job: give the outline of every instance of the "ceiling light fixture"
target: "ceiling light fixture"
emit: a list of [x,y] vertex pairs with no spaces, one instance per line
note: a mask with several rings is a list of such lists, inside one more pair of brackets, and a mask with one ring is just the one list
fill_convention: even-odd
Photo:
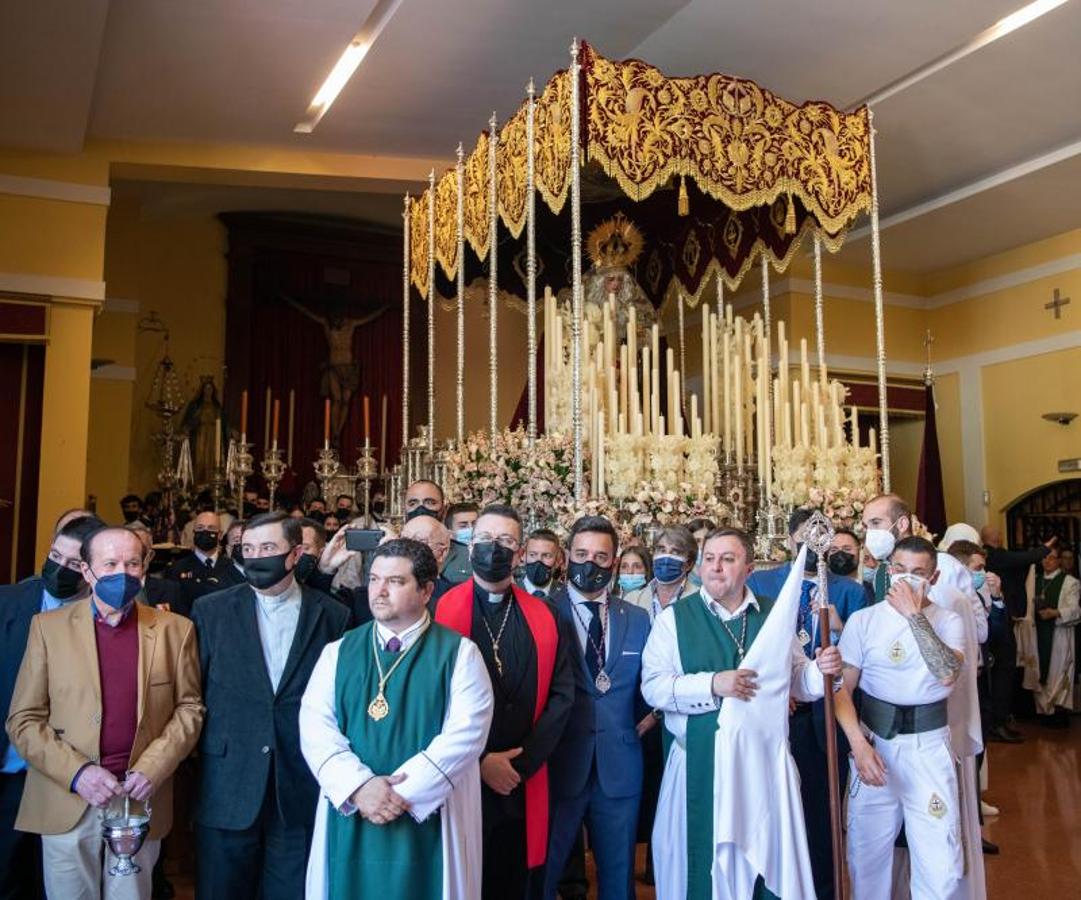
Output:
[[379,0],[373,8],[368,18],[343,52],[310,103],[303,119],[294,126],[294,133],[310,134],[315,128],[334,102],[341,91],[349,81],[373,44],[399,7],[403,0]]
[[998,21],[971,39],[887,85],[874,93],[851,104],[849,109],[855,109],[863,105],[873,106],[908,88],[993,42],[1019,29],[1068,2],[1068,0],[1034,0]]

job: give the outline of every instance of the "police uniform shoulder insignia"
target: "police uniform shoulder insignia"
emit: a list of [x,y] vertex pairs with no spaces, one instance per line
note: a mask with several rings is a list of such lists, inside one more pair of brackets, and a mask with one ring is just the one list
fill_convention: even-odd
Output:
[[932,793],[928,807],[928,813],[933,817],[937,819],[943,818],[947,811],[946,805],[942,799],[936,793]]
[[905,649],[900,640],[896,640],[890,647],[888,653],[888,657],[891,662],[895,664],[899,664],[904,661],[906,654]]

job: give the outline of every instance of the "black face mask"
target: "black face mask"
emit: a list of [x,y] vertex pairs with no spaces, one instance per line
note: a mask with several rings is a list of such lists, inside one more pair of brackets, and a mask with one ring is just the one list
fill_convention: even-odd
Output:
[[352,511],[352,507],[348,506],[339,506],[337,509],[337,514],[339,518],[350,518]]
[[285,565],[289,552],[277,555],[255,558],[244,561],[245,578],[252,587],[261,590],[271,587],[283,580],[290,571]]
[[218,547],[219,543],[219,537],[217,532],[205,531],[197,531],[193,533],[193,543],[196,548],[205,553],[210,553]]
[[229,554],[234,563],[242,567],[244,566],[244,558],[242,548],[242,544],[238,542],[230,549]]
[[548,585],[552,579],[554,574],[553,568],[540,560],[536,560],[525,565],[525,574],[532,585],[543,588]]
[[406,513],[406,521],[415,519],[421,516],[427,516],[438,519],[439,517],[438,513],[424,506],[420,506]]
[[611,580],[611,570],[600,566],[591,560],[583,562],[572,562],[568,567],[568,575],[571,582],[578,590],[588,594],[595,593],[603,589]]
[[485,581],[492,583],[497,583],[503,581],[511,575],[515,551],[509,549],[494,541],[473,544],[471,556],[473,571]]
[[[813,573],[817,571],[818,556],[816,552],[808,548],[804,566],[804,571],[807,573]],[[799,544],[796,551],[797,555],[804,544]]]
[[385,508],[385,501],[372,501],[371,506],[371,510],[375,515],[380,515],[384,512]]
[[51,559],[46,559],[41,572],[41,576],[44,582],[46,590],[53,596],[61,600],[69,599],[79,593],[85,587],[86,583],[81,573],[63,566]]
[[305,553],[300,556],[294,570],[294,574],[297,580],[301,583],[306,583],[307,579],[313,574],[316,569],[318,562],[318,558],[314,555]]
[[130,523],[134,522],[140,518],[140,511],[136,509],[122,510],[123,519],[125,523]]
[[830,554],[827,560],[829,570],[834,574],[840,576],[849,576],[855,572],[858,564],[855,555],[849,552],[841,550],[837,550]]

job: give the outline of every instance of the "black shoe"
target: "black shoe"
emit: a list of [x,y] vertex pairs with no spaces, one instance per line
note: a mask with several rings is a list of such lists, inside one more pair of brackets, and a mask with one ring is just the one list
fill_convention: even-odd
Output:
[[1016,733],[1011,734],[1003,727],[990,729],[987,736],[988,740],[992,742],[1012,743],[1013,744],[1022,743],[1025,739]]
[[1000,850],[998,845],[984,838],[982,840],[982,852],[986,855],[999,855]]
[[1019,738],[1023,740],[1023,733],[1012,727],[1008,725],[1003,725],[1005,726],[1001,726],[1001,730],[1012,737]]

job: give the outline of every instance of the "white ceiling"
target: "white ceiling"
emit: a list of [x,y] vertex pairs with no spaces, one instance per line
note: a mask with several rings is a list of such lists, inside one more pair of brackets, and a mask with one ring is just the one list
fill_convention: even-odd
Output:
[[[335,104],[312,136],[291,132],[334,61],[376,3],[371,0],[39,0],[0,5],[0,143],[75,153],[87,137],[231,142],[448,159],[459,140],[469,144],[494,110],[505,117],[518,105],[531,75],[540,83],[567,63],[570,36],[583,35],[609,57],[639,56],[674,74],[723,71],[748,77],[793,100],[816,98],[847,106],[946,53],[1023,4],[1024,0],[909,0],[905,3],[771,0],[405,0]],[[1081,145],[1081,53],[1081,0],[1076,0],[875,105],[882,214],[885,221],[982,180],[997,185],[1004,170],[1072,144],[1060,161],[889,228],[883,239],[887,264],[926,272],[1080,225],[1077,183]]]

